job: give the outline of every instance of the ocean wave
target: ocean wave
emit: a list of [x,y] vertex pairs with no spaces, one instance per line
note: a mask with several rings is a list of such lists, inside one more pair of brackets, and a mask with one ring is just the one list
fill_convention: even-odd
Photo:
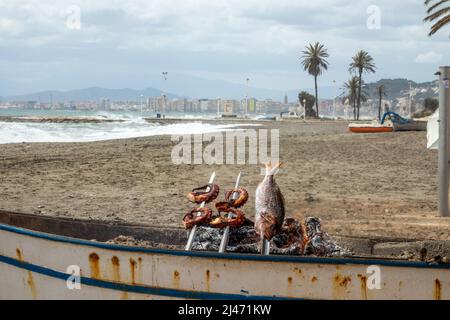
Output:
[[238,125],[234,124],[222,125],[216,125],[198,122],[194,122],[165,125],[161,125],[148,123],[140,117],[128,119],[119,119],[125,122],[97,123],[40,123],[0,122],[0,144],[16,143],[59,142],[87,142],[144,137],[148,136],[165,135],[203,134],[206,133],[236,130]]

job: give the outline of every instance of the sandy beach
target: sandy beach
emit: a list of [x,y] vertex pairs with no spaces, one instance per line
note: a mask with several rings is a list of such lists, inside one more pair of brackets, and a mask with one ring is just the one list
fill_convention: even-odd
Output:
[[[450,240],[450,220],[437,217],[437,152],[426,149],[426,132],[406,132],[375,134],[349,134],[346,122],[310,122],[283,121],[279,122],[260,122],[265,128],[280,128],[280,155],[285,167],[276,179],[286,199],[287,215],[299,218],[312,215],[322,218],[324,229],[332,235]],[[249,191],[250,199],[244,211],[252,219],[254,214],[254,192],[261,178],[259,166],[251,165],[174,165],[171,160],[171,152],[174,145],[169,136],[153,137],[83,143],[28,143],[0,145],[0,209],[34,214],[101,220],[115,222],[121,221],[164,226],[181,226],[181,218],[192,206],[184,196],[191,188],[204,184],[214,170],[217,174],[217,182],[223,190],[231,188],[239,171],[245,172],[242,183]]]

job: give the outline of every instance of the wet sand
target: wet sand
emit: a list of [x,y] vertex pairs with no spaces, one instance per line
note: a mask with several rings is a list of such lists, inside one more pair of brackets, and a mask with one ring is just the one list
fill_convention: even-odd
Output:
[[[321,217],[325,231],[340,236],[388,237],[450,240],[450,219],[438,218],[437,213],[437,152],[426,149],[426,132],[409,132],[374,134],[349,134],[345,122],[311,122],[284,121],[280,122],[261,122],[266,128],[280,128],[280,154],[285,167],[276,179],[286,199],[287,215],[299,218],[311,215]],[[174,165],[171,160],[171,152],[174,145],[169,136],[154,137],[86,143],[45,143],[0,145],[0,209],[34,214],[112,221],[120,221],[167,226],[181,226],[181,218],[192,206],[184,196],[191,188],[204,184],[214,170],[217,174],[217,181],[223,190],[231,188],[240,169],[245,173],[241,184],[249,190],[250,199],[244,210],[251,219],[254,214],[254,192],[261,178],[259,166],[250,165]]]

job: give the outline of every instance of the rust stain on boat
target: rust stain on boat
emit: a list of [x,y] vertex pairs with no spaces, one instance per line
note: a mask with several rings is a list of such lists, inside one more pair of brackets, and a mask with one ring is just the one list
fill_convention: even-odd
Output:
[[129,299],[128,294],[127,292],[123,292],[121,295],[121,300],[128,300]]
[[96,279],[100,278],[99,256],[94,252],[92,252],[89,256],[89,261],[91,277]]
[[179,288],[180,284],[180,274],[176,269],[173,274],[173,285],[175,288]]
[[351,277],[349,276],[345,276],[338,273],[334,276],[333,281],[333,297],[336,299],[342,299],[346,297],[347,293],[347,288],[349,284],[351,281]]
[[435,279],[435,284],[434,299],[437,300],[441,300],[441,294],[442,288],[441,283],[439,279]]
[[362,296],[362,300],[367,300],[367,277],[360,274],[358,274],[358,278],[360,279],[360,284]]
[[23,259],[21,251],[19,248],[16,248],[16,254],[18,258],[18,260],[23,261]]
[[208,268],[206,271],[206,289],[209,293],[210,289],[210,271]]
[[292,277],[288,277],[288,279],[287,280],[289,285],[292,285],[292,281],[293,281]]
[[137,263],[136,262],[133,258],[130,258],[130,265],[131,279],[131,283],[134,284],[136,283],[136,276],[135,278],[136,267]]
[[121,281],[120,280],[120,261],[118,257],[117,256],[113,256],[111,259],[112,264],[113,268],[113,280],[117,282]]
[[32,272],[30,271],[28,271],[28,277],[27,282],[31,290],[32,298],[32,299],[36,299],[37,297],[37,293],[36,288],[32,274]]
[[313,283],[317,282],[318,278],[315,276],[314,275],[311,279],[312,284]]
[[[27,273],[27,284],[30,288],[32,297],[33,300],[37,299],[37,292],[33,277],[32,272],[28,270]],[[20,249],[18,248],[16,248],[16,253],[18,260],[22,262],[24,261],[22,253]]]
[[335,277],[335,284],[341,287],[343,287],[347,288],[348,284],[351,282],[351,277],[347,276],[342,276],[338,274]]

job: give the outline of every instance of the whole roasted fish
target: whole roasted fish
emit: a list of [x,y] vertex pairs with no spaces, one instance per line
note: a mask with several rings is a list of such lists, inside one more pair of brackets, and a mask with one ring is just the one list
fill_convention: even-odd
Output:
[[285,214],[284,199],[278,186],[275,181],[274,176],[279,169],[280,163],[273,166],[269,163],[266,166],[266,174],[262,182],[257,186],[255,201],[255,229],[262,239],[264,238],[270,241],[280,230],[284,220]]

